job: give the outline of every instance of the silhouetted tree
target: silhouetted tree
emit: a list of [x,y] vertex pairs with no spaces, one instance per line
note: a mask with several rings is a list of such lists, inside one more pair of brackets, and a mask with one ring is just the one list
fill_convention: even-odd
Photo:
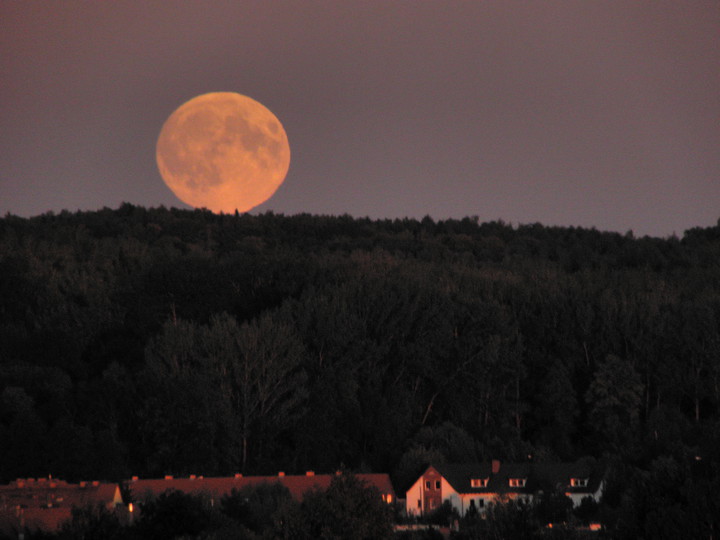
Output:
[[643,387],[639,376],[630,364],[613,355],[608,355],[595,372],[593,380],[586,394],[585,398],[590,408],[589,420],[593,429],[597,431],[610,445],[614,451],[619,451],[631,441],[639,424],[639,418]]
[[392,538],[392,514],[390,506],[383,502],[376,488],[367,486],[355,476],[346,473],[334,477],[327,490],[306,493],[301,506],[301,512],[304,523],[300,538],[364,540]]

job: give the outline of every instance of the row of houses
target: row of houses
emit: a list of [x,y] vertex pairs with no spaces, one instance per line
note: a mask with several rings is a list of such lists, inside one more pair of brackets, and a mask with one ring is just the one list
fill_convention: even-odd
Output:
[[[314,489],[324,490],[328,488],[334,476],[341,475],[340,471],[333,474],[316,474],[311,470],[302,475],[287,475],[283,472],[270,476],[245,476],[241,474],[236,474],[232,477],[206,477],[193,475],[182,478],[167,476],[163,479],[141,479],[135,476],[126,484],[134,500],[143,501],[156,496],[168,490],[175,490],[187,493],[202,494],[210,498],[211,502],[218,501],[235,490],[265,484],[278,483],[287,488],[293,498],[298,501],[302,501],[304,494]],[[357,474],[356,476],[367,485],[375,488],[386,503],[395,503],[395,493],[388,474]]]
[[[302,475],[287,475],[282,472],[272,476],[246,476],[239,474],[229,477],[206,477],[193,475],[181,478],[167,476],[161,479],[141,479],[136,476],[123,483],[132,500],[123,500],[120,484],[97,482],[70,483],[50,478],[20,479],[0,487],[0,534],[20,537],[24,530],[56,531],[71,515],[73,507],[101,506],[127,519],[132,518],[132,502],[139,503],[171,490],[207,496],[214,502],[236,490],[251,486],[278,483],[286,487],[295,500],[302,501],[304,494],[314,489],[327,489],[336,474],[318,474],[310,471]],[[489,463],[436,465],[428,467],[405,493],[405,499],[398,501],[388,474],[356,474],[358,478],[367,485],[375,488],[385,503],[402,505],[409,517],[431,513],[447,500],[461,516],[473,509],[482,512],[493,502],[519,498],[530,500],[544,490],[553,489],[564,493],[577,505],[586,496],[598,501],[603,489],[603,469],[585,461],[558,464],[504,463],[495,460]]]
[[[208,497],[211,503],[218,502],[233,491],[257,485],[278,483],[286,487],[295,500],[301,501],[304,495],[314,489],[326,490],[335,476],[339,474],[315,474],[310,471],[302,475],[287,475],[281,472],[273,476],[245,476],[238,474],[231,477],[206,477],[193,475],[181,478],[167,476],[161,479],[142,479],[135,477],[120,484],[95,481],[89,482],[70,483],[52,478],[18,479],[5,485],[0,485],[0,537],[13,537],[22,538],[25,531],[56,532],[64,522],[71,519],[73,508],[96,507],[100,506],[117,514],[127,524],[145,500],[157,497],[167,491],[176,491]],[[367,485],[375,488],[386,503],[391,504],[396,502],[393,486],[387,474],[356,474],[358,478]],[[123,499],[121,487],[126,489],[126,500]]]

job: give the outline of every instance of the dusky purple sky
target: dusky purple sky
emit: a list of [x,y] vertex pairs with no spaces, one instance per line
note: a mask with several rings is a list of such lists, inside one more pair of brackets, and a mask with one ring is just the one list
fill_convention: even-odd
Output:
[[580,1],[309,1],[119,1],[107,2],[0,2],[0,213],[30,216],[50,211],[115,208],[125,201],[139,205],[185,207],[164,184],[155,165],[155,144],[163,122],[182,102],[209,91],[234,91],[255,98],[274,112],[287,130],[292,154],[289,176],[273,198],[252,211],[285,213],[346,214],[376,218],[459,218],[476,215],[480,220],[585,227],[663,237],[694,227],[715,225],[720,217],[720,1]]

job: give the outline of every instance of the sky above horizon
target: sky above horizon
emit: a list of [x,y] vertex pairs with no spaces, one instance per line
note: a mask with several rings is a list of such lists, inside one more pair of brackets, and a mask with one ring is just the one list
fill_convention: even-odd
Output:
[[0,213],[31,216],[51,211],[117,208],[121,203],[188,208],[163,183],[155,162],[155,144],[164,121],[182,102],[211,91],[233,91],[252,97],[270,109],[285,126],[292,153],[289,174],[273,198],[250,212],[306,213],[378,218],[460,218],[473,215],[484,221],[583,227],[663,237],[717,224],[720,217],[720,1],[626,1],[622,2],[551,0],[541,2],[489,1],[415,1],[141,2],[120,0],[113,2],[0,2]]

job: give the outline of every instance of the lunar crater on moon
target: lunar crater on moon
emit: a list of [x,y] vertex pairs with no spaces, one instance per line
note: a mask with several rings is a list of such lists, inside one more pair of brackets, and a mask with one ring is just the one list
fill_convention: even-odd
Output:
[[171,190],[184,202],[195,207],[204,207],[216,212],[246,211],[264,202],[273,195],[284,180],[289,167],[290,153],[287,136],[279,120],[263,105],[249,97],[234,93],[224,92],[205,94],[192,99],[178,108],[163,125],[157,144],[156,155],[161,176]]

